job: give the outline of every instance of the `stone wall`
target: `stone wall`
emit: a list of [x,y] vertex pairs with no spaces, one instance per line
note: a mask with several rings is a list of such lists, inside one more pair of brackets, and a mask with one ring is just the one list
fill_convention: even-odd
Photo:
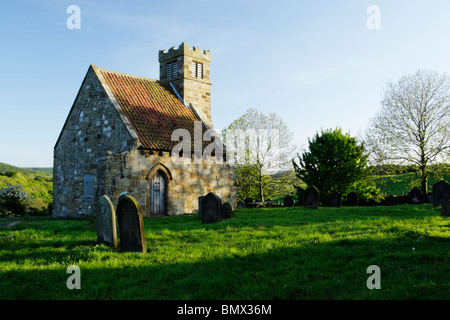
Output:
[[[54,202],[53,217],[88,215],[92,212],[95,199],[100,197],[104,193],[105,161],[109,156],[129,150],[136,143],[125,126],[92,68],[90,68],[86,76],[54,149],[54,164],[53,179],[54,183],[53,192]],[[94,196],[84,194],[84,183],[85,175],[93,175]]]
[[112,156],[106,160],[105,183],[105,192],[111,199],[115,203],[122,192],[128,192],[138,200],[145,216],[150,216],[150,171],[155,165],[160,164],[169,170],[172,180],[168,180],[167,191],[167,215],[174,215],[190,213],[196,213],[198,209],[198,197],[203,196],[210,192],[214,192],[225,202],[230,202],[231,206],[236,208],[236,191],[235,176],[231,168],[225,164],[196,164],[192,163],[188,164],[175,163],[172,159],[169,152],[155,152],[133,149],[133,150]]

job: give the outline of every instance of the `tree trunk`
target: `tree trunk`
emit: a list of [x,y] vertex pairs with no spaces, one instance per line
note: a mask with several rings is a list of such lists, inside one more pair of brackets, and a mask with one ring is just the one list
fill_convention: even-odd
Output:
[[428,203],[428,195],[427,197],[428,189],[428,173],[427,173],[424,168],[421,173],[421,185],[423,202],[426,203]]
[[263,187],[263,182],[262,169],[260,169],[259,174],[259,189],[260,201],[263,202],[264,202]]
[[428,191],[428,179],[427,164],[425,158],[425,154],[423,148],[420,149],[422,149],[421,162],[420,168],[421,174],[421,185],[422,193],[423,203],[428,203],[428,199],[427,195]]

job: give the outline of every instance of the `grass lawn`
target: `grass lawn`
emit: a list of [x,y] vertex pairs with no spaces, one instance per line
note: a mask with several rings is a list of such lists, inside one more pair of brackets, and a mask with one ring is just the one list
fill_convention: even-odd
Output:
[[[0,299],[252,299],[450,299],[450,219],[441,217],[439,210],[433,210],[430,205],[356,208],[351,207],[310,209],[290,208],[237,209],[234,218],[213,225],[203,225],[196,215],[144,219],[148,253],[121,253],[117,250],[96,243],[96,228],[86,220],[56,220],[48,217],[6,218],[0,220]],[[381,289],[368,290],[366,283],[369,276],[366,269],[371,265],[378,265],[381,271]],[[70,275],[66,272],[69,265],[77,265],[81,271],[81,289],[68,290],[66,282]],[[12,227],[6,227],[5,222],[20,222]]]

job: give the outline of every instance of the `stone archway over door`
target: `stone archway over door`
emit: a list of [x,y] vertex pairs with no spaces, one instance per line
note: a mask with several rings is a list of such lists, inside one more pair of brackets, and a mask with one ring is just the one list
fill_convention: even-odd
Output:
[[150,211],[151,215],[165,215],[165,202],[167,189],[166,186],[166,180],[164,176],[161,171],[157,171],[153,176],[151,180],[150,193]]

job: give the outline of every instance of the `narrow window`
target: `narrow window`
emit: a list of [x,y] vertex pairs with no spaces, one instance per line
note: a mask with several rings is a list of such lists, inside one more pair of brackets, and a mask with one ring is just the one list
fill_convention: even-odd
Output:
[[192,73],[192,76],[198,78],[203,78],[203,64],[198,62],[193,62],[192,65],[191,69]]
[[197,63],[197,78],[203,78],[203,64],[201,63]]
[[85,174],[84,177],[84,196],[89,197],[94,197],[94,175],[90,174]]
[[176,61],[172,62],[167,63],[166,68],[167,79],[173,79],[177,77],[177,69],[178,65]]
[[168,63],[167,64],[166,68],[167,79],[171,79],[172,77],[172,63],[170,62]]
[[178,66],[176,61],[174,62],[172,62],[172,76],[173,74],[172,78],[176,78],[177,76],[177,66]]

